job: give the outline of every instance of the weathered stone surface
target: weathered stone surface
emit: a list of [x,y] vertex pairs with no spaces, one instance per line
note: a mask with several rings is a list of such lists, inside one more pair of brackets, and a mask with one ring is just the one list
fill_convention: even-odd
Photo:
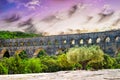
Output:
[[27,52],[27,55],[28,53],[29,57],[32,57],[35,52],[37,49],[41,49],[41,48],[45,49],[48,54],[51,55],[56,53],[59,49],[64,50],[67,48],[69,48],[77,45],[78,46],[89,45],[87,46],[92,45],[98,45],[102,48],[105,53],[108,53],[113,56],[119,51],[120,51],[120,30],[110,30],[112,31],[100,32],[87,33],[75,34],[64,35],[52,36],[39,37],[33,38],[28,38],[14,39],[0,40],[0,51],[2,51],[2,49],[7,49],[9,52],[11,56],[15,53],[16,50],[20,50],[22,49]]
[[31,74],[25,74],[11,75],[0,75],[0,80],[120,80],[120,69],[117,69],[113,70],[106,70],[92,71],[84,71],[80,70],[76,71],[63,71],[52,73],[45,73]]

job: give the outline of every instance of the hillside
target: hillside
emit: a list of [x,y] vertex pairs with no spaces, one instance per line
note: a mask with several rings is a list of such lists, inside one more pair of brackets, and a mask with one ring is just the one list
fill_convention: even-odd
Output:
[[24,38],[37,37],[42,35],[40,34],[27,33],[16,31],[17,32],[4,31],[0,31],[0,38],[3,39],[11,39],[20,38]]

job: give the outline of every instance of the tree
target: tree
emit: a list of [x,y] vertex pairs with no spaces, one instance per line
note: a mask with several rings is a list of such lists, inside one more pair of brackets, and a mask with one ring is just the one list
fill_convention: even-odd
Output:
[[67,53],[67,58],[68,62],[73,63],[78,63],[82,65],[82,69],[86,69],[86,65],[89,63],[94,63],[102,61],[103,59],[104,52],[101,50],[99,46],[96,46],[95,45],[88,47],[84,46],[82,47],[78,47],[70,48]]

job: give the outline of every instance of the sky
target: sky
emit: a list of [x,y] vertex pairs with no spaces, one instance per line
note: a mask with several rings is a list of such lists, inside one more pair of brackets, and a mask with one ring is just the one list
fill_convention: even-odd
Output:
[[[40,28],[40,25],[46,28],[46,26],[51,25],[49,24],[45,24],[43,25],[42,23],[38,25],[38,21],[43,22],[46,18],[47,17],[49,18],[51,16],[64,16],[65,18],[65,13],[66,13],[71,10],[71,12],[75,10],[76,6],[74,5],[77,5],[77,9],[78,8],[82,6],[82,8],[86,8],[87,7],[86,11],[80,11],[83,12],[82,16],[86,16],[87,15],[83,15],[86,14],[90,13],[87,16],[95,15],[95,13],[97,14],[103,12],[104,14],[108,14],[114,12],[119,12],[120,10],[120,0],[0,0],[0,26],[1,30],[8,30],[13,31],[11,30],[25,31],[25,29],[26,28],[22,29],[16,25],[21,24],[27,21],[31,22],[30,21],[32,22],[27,25],[32,25],[32,27],[34,27],[33,24],[35,25],[35,28],[28,27],[26,29],[30,28],[32,29],[31,30],[36,28]],[[57,22],[57,23],[61,25],[61,24]],[[42,32],[45,32],[42,30],[41,28]],[[106,7],[107,9],[105,12]],[[80,15],[78,14],[77,14],[75,15]],[[55,21],[54,24],[56,24]],[[37,31],[40,32],[40,30]],[[59,29],[57,26],[56,27]],[[37,30],[33,31],[34,32]],[[73,17],[75,17],[74,15]],[[63,26],[65,26],[64,24]],[[82,24],[81,26],[83,26]],[[70,17],[69,18],[70,20]],[[11,26],[8,26],[9,25]]]
[[120,0],[0,0],[0,14],[3,15],[7,14],[11,13],[9,14],[18,13],[24,15],[26,15],[34,13],[38,14],[38,13],[42,15],[40,16],[44,16],[47,12],[48,13],[50,14],[56,12],[54,11],[58,11],[66,9],[77,3],[84,3],[92,5],[95,8],[101,8],[104,4],[108,4],[114,8],[115,9],[119,9],[120,5],[118,4],[120,4]]

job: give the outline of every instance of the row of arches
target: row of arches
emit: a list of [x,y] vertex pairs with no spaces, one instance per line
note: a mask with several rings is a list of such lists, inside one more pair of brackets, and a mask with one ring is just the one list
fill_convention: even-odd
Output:
[[[99,37],[95,39],[89,38],[85,40],[86,39],[76,39],[78,40],[74,39],[69,40],[65,39],[61,40],[56,39],[53,41],[49,40],[45,41],[42,40],[38,41],[31,42],[33,41],[24,42],[20,41],[22,42],[14,42],[4,43],[4,47],[10,47],[13,46],[11,47],[15,46],[17,47],[18,46],[42,46],[46,45],[44,46],[51,45],[64,45],[69,44],[67,45],[81,44],[79,45],[86,44],[92,44],[93,42],[93,44],[97,43],[98,44],[102,42],[104,43],[108,43],[112,41],[113,41],[110,37],[106,37],[105,39],[102,39]],[[120,42],[120,37],[118,36],[117,37],[116,36],[114,40],[116,42]]]
[[[4,49],[3,48],[0,52],[0,58],[6,57],[9,58],[12,51],[14,54],[12,55],[16,55],[16,54],[23,58],[23,57],[27,57],[27,55],[30,56],[27,54],[27,50],[21,49],[19,49],[15,51]],[[39,49],[35,49],[33,52],[32,57],[37,57],[44,54],[45,50],[42,48],[37,48]],[[40,53],[40,54],[39,55],[39,53]]]

